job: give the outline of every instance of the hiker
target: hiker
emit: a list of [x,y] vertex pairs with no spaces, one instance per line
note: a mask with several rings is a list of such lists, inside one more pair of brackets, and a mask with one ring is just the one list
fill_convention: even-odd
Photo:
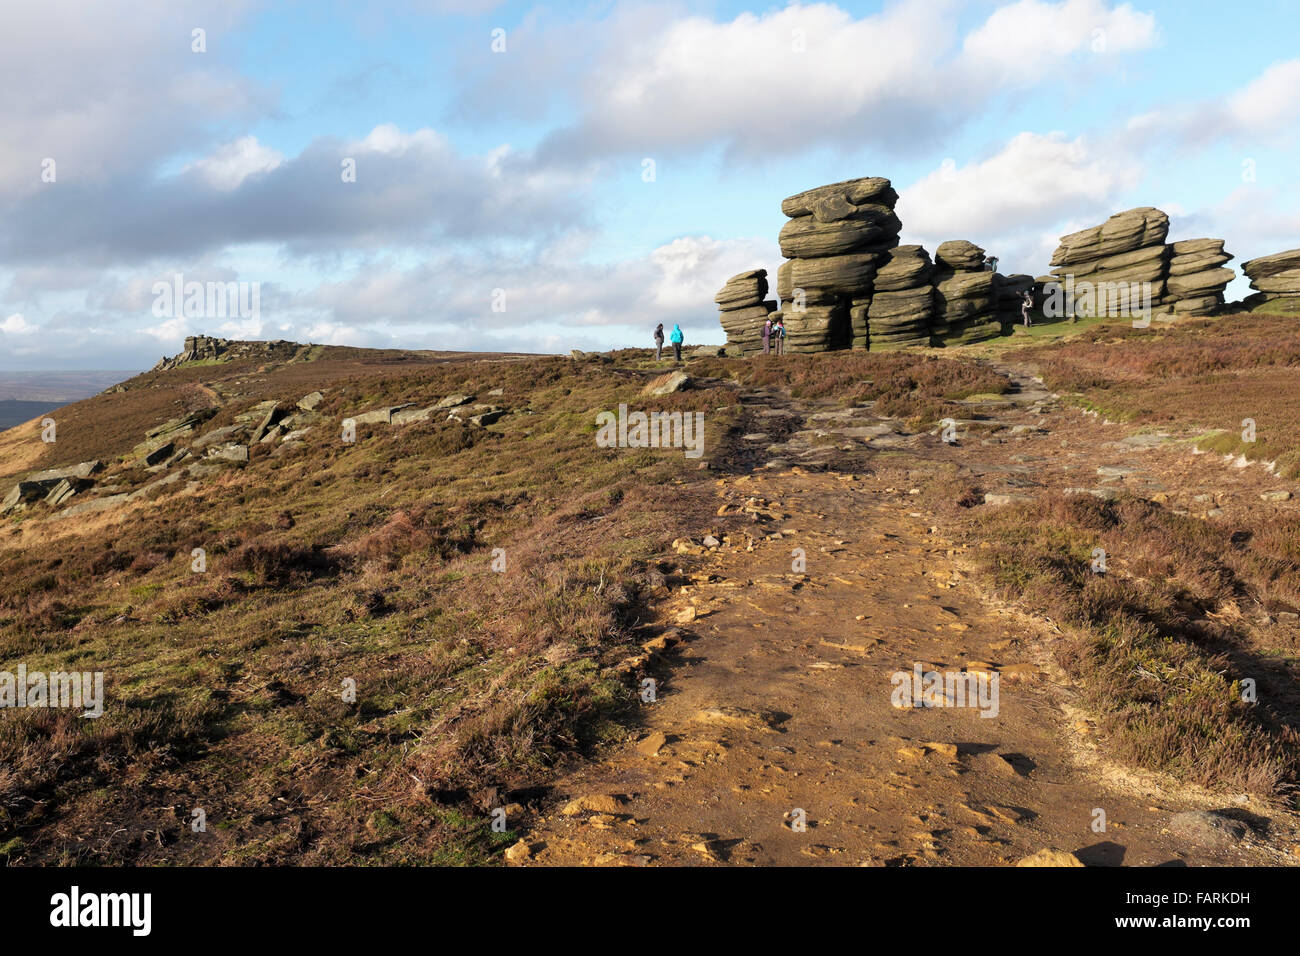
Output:
[[784,325],[783,318],[778,318],[773,326],[773,333],[776,339],[776,346],[775,350],[777,355],[783,355],[785,347],[785,337],[786,333]]
[[986,256],[985,261],[986,270],[992,272],[996,273],[999,260],[997,256]]
[[1027,289],[1022,294],[1022,306],[1021,308],[1024,327],[1028,327],[1032,326],[1030,311],[1034,302],[1032,291]]
[[684,340],[684,335],[678,324],[675,324],[670,339],[674,349],[675,361],[681,363],[681,351]]
[[659,323],[655,329],[653,337],[655,342],[656,354],[656,361],[660,361],[662,356],[662,351],[665,339],[663,324]]
[[770,339],[774,328],[770,314],[766,319],[762,330],[763,354],[770,354]]

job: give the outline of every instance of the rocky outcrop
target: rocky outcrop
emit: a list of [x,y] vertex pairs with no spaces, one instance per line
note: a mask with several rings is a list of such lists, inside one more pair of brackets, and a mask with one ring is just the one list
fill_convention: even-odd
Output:
[[778,308],[775,301],[765,300],[768,290],[767,270],[755,269],[732,276],[714,298],[719,307],[721,323],[727,336],[726,347],[739,355],[754,354],[762,351],[762,330],[767,318]]
[[870,299],[855,302],[851,312],[854,347],[867,347],[877,350],[929,344],[935,309],[935,297],[933,284],[934,266],[927,251],[919,245],[904,245],[890,250],[887,260],[876,274],[873,294]]
[[1052,259],[1052,281],[1062,286],[1061,304],[1073,304],[1073,314],[1080,316],[1111,315],[1133,317],[1146,314],[1188,316],[1211,315],[1222,306],[1224,289],[1236,274],[1222,267],[1234,257],[1224,251],[1223,239],[1196,239],[1167,243],[1170,223],[1168,215],[1153,207],[1140,207],[1116,214],[1101,225],[1064,236]]
[[[788,258],[778,271],[777,291],[786,332],[786,347],[791,353],[869,347],[872,302],[878,272],[891,262],[891,251],[897,247],[901,224],[894,210],[898,197],[888,179],[869,177],[818,187],[785,199],[781,210],[790,218],[778,236],[781,253]],[[904,297],[883,300],[878,309],[882,328],[890,331],[881,341],[905,330],[905,320],[916,318],[905,312]],[[890,279],[893,293],[910,290],[907,267],[901,261]]]
[[1253,306],[1280,299],[1300,299],[1300,249],[1293,249],[1246,261],[1242,265],[1242,270],[1250,280],[1250,286],[1256,292],[1245,300],[1245,304]]
[[1146,307],[1159,305],[1164,297],[1170,251],[1166,243],[1169,227],[1169,216],[1155,207],[1139,207],[1116,214],[1100,225],[1064,236],[1051,260],[1053,278],[1063,289],[1059,306],[1075,316],[1088,317],[1104,314],[1136,316]]
[[1173,307],[1174,315],[1200,316],[1213,315],[1224,303],[1224,289],[1235,277],[1234,271],[1222,267],[1235,257],[1224,251],[1224,240],[1207,238],[1174,242],[1170,246],[1165,302]]
[[[898,245],[902,225],[895,211],[897,196],[887,179],[871,177],[817,187],[784,199],[781,209],[789,218],[779,233],[779,246],[786,259],[776,273],[777,312],[767,300],[766,271],[755,270],[732,277],[716,296],[732,352],[749,355],[761,349],[761,330],[766,319],[783,318],[788,352],[809,352],[849,348],[874,349],[968,344],[998,336],[1006,324],[1020,323],[1026,292],[1050,319],[1071,316],[1199,316],[1217,313],[1224,305],[1224,290],[1234,277],[1223,240],[1205,238],[1168,242],[1169,215],[1154,207],[1140,207],[1117,213],[1101,224],[1063,236],[1051,260],[1052,272],[1036,279],[1028,274],[1003,275],[992,271],[984,249],[969,240],[946,240],[935,251],[933,262],[921,245]],[[1270,296],[1300,296],[1300,249],[1249,262],[1257,301]]]
[[291,359],[309,347],[284,340],[262,341],[231,340],[203,335],[185,337],[183,351],[174,356],[162,358],[150,371],[155,372],[171,370],[193,362],[223,362],[239,360],[254,360],[263,361]]
[[43,500],[50,505],[61,505],[77,494],[93,486],[95,482],[89,477],[102,470],[102,463],[96,459],[73,466],[36,472],[17,482],[0,500],[0,514],[20,511],[29,505]]
[[986,340],[1001,334],[1001,324],[998,318],[998,293],[995,274],[985,268],[985,250],[963,239],[941,243],[936,251],[935,286],[935,315],[931,327],[932,342],[936,345],[957,345]]

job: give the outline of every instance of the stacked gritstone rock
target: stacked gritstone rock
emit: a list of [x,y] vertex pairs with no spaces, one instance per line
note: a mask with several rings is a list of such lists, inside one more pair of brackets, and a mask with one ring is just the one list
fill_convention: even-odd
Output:
[[[1063,237],[1052,260],[1054,281],[1065,285],[1067,277],[1073,279],[1075,315],[1090,316],[1113,313],[1120,316],[1136,315],[1146,304],[1141,298],[1144,283],[1150,283],[1150,305],[1152,314],[1180,317],[1213,315],[1223,304],[1225,287],[1236,275],[1231,269],[1221,268],[1234,257],[1224,251],[1223,239],[1195,239],[1166,244],[1170,219],[1163,211],[1147,206],[1115,214],[1102,225]],[[1125,284],[1130,297],[1125,309]]]
[[1110,312],[1108,306],[1116,293],[1123,292],[1129,295],[1127,307],[1122,301],[1114,313],[1123,316],[1137,315],[1143,305],[1143,283],[1150,283],[1150,301],[1153,311],[1173,311],[1163,307],[1166,291],[1170,250],[1166,243],[1170,220],[1165,213],[1152,207],[1140,207],[1116,214],[1101,225],[1064,236],[1051,261],[1053,275],[1047,279],[1062,286],[1061,302],[1074,289],[1074,314],[1082,318]]
[[985,253],[983,249],[965,240],[943,242],[936,251],[934,275],[935,297],[934,318],[931,324],[931,342],[935,345],[960,345],[989,339],[1001,334],[995,274],[984,268]]
[[1224,251],[1224,240],[1207,238],[1179,241],[1171,244],[1166,287],[1165,304],[1172,305],[1175,316],[1208,316],[1218,311],[1224,305],[1224,289],[1235,277],[1234,271],[1221,267],[1235,257]]
[[[786,349],[792,352],[811,352],[867,346],[865,336],[860,333],[860,321],[871,301],[876,274],[898,242],[901,225],[893,209],[898,198],[888,179],[869,177],[818,187],[785,199],[781,209],[790,219],[778,235],[782,254],[788,258],[778,271],[777,293],[782,303],[781,313],[786,330]],[[857,313],[859,328],[855,329],[853,315]]]
[[1277,300],[1287,299],[1293,300],[1290,304],[1300,306],[1300,249],[1291,250],[1253,259],[1242,264],[1242,270],[1249,277],[1251,286],[1256,292],[1243,301],[1246,306],[1252,308]]
[[935,306],[933,279],[934,267],[926,250],[918,245],[903,245],[890,250],[887,260],[876,273],[872,298],[866,301],[854,301],[850,311],[854,348],[869,347],[873,350],[885,350],[917,345],[929,345]]
[[766,319],[776,310],[776,302],[764,299],[768,291],[767,271],[762,268],[741,273],[730,278],[714,298],[719,307],[721,323],[726,333],[728,354],[746,355],[762,352],[762,329]]

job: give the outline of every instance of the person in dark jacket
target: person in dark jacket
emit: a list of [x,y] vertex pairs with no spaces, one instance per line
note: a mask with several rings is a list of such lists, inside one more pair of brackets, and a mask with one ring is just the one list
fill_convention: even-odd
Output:
[[654,332],[654,338],[656,350],[656,361],[660,361],[662,357],[662,351],[665,339],[663,324],[659,323]]

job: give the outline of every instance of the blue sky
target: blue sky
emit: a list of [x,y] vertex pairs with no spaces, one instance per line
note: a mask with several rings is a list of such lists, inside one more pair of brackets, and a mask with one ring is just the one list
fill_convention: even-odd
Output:
[[[692,342],[722,341],[711,294],[735,271],[779,265],[780,199],[813,185],[866,175],[888,176],[899,190],[904,242],[969,238],[1002,257],[1003,270],[1043,274],[1057,237],[1135,205],[1158,205],[1172,215],[1171,239],[1219,236],[1238,260],[1300,246],[1300,202],[1296,201],[1300,7],[1294,4],[1081,0],[916,0],[841,4],[647,3],[533,4],[467,0],[408,0],[390,3],[260,3],[255,0],[54,0],[0,16],[0,368],[145,368],[192,332],[374,346],[552,351],[642,344],[656,321],[681,322]],[[257,283],[261,304],[256,316],[158,314],[154,283],[184,281]],[[193,29],[205,29],[206,51],[191,50]],[[356,183],[340,179],[343,161],[356,162]],[[493,52],[493,30],[504,31],[505,51]],[[41,180],[47,159],[55,160],[54,181]],[[1240,278],[1228,296],[1248,294]]]

